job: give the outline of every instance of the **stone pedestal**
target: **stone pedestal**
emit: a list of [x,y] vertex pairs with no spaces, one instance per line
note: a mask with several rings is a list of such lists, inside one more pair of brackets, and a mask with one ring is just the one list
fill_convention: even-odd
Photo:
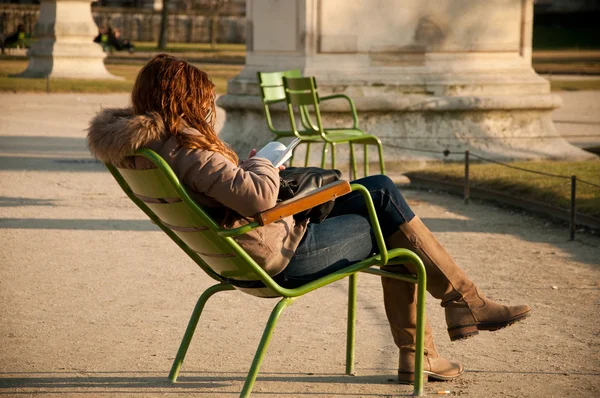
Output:
[[48,75],[52,78],[112,79],[120,79],[106,71],[103,61],[106,56],[99,44],[92,42],[98,33],[98,29],[92,17],[91,10],[91,0],[42,0],[38,22],[35,26],[35,34],[36,40],[29,50],[29,65],[20,77],[44,77]]
[[[384,141],[386,161],[410,159],[439,159],[443,150],[458,151],[469,149],[478,154],[497,159],[530,159],[543,158],[580,159],[593,156],[573,146],[560,137],[552,123],[551,112],[561,104],[560,98],[550,93],[549,83],[534,72],[531,66],[532,0],[376,0],[362,1],[324,0],[247,0],[248,33],[246,66],[239,75],[229,82],[227,93],[217,102],[228,114],[221,136],[242,154],[274,138],[266,127],[255,72],[300,68],[305,76],[316,76],[321,94],[344,93],[355,99],[362,129],[379,137]],[[344,103],[328,103],[322,105],[324,123],[329,126],[347,125],[350,119],[344,116]],[[275,123],[284,129],[290,124],[283,105],[274,115]]]

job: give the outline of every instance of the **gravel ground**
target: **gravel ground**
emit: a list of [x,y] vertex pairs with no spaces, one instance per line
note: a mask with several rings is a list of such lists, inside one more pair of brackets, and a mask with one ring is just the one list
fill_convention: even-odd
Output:
[[[217,296],[208,304],[187,357],[179,383],[171,386],[166,377],[196,298],[212,281],[130,203],[103,167],[91,160],[85,146],[83,128],[101,106],[121,106],[128,100],[124,95],[22,95],[0,96],[0,340],[0,394],[7,396],[130,397],[186,396],[237,397],[273,302],[230,291]],[[451,343],[444,329],[443,311],[432,297],[427,306],[439,350],[445,357],[461,361],[467,370],[463,377],[451,382],[426,383],[427,396],[450,390],[450,395],[478,397],[600,397],[600,293],[600,237],[581,234],[571,243],[566,228],[532,216],[477,202],[465,206],[460,198],[429,192],[405,191],[410,204],[487,295],[502,303],[529,303],[535,313],[524,322],[495,333],[485,332],[467,341]],[[383,309],[379,279],[366,275],[360,277],[355,377],[344,376],[346,282],[339,282],[297,300],[283,315],[264,362],[252,396],[279,397],[390,397],[410,395],[412,388],[393,383],[397,358]]]

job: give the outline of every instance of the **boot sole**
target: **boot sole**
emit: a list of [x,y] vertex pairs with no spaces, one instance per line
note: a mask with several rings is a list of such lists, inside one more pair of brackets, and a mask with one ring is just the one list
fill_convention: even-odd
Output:
[[478,334],[480,330],[483,331],[497,331],[525,319],[531,315],[531,310],[529,311],[502,322],[484,322],[456,327],[447,328],[451,341],[463,340],[474,336]]
[[[464,368],[458,374],[447,376],[440,374],[435,373],[428,371],[423,372],[424,377],[424,381],[436,380],[437,381],[449,381],[460,376],[464,373]],[[398,371],[398,384],[414,384],[414,376],[415,376],[414,372],[410,372]]]

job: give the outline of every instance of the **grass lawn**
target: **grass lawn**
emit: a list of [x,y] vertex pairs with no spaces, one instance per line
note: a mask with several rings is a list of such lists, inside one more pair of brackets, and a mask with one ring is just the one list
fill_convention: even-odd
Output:
[[[589,24],[577,23],[573,21],[565,26],[557,26],[561,19],[564,22],[565,17],[558,14],[554,17],[559,20],[545,26],[538,23],[534,24],[533,32],[532,45],[534,50],[559,49],[596,49],[600,48],[600,42],[597,38],[597,24]],[[535,17],[539,20],[541,18]]]
[[246,45],[244,44],[218,43],[214,51],[208,43],[167,43],[167,48],[164,50],[159,50],[156,45],[156,41],[153,42],[134,42],[135,50],[141,52],[171,52],[176,53],[191,52],[231,53],[237,55],[245,56],[246,50]]
[[560,80],[560,76],[554,76],[550,81],[552,91],[567,91],[590,90],[600,90],[600,79],[566,80]]
[[[49,83],[51,92],[74,92],[97,93],[130,92],[133,86],[134,81],[142,65],[116,64],[106,64],[108,71],[117,76],[123,77],[123,80],[95,80],[73,79],[51,79]],[[19,92],[46,92],[46,79],[40,78],[19,78],[12,76],[25,70],[28,64],[27,60],[0,59],[0,91]],[[239,65],[204,64],[194,64],[207,72],[215,84],[217,93],[221,94],[226,93],[227,81],[237,75],[243,66]]]
[[[545,203],[558,207],[568,209],[570,205],[570,179],[563,179],[539,175],[494,164],[470,164],[470,186],[510,194],[516,197]],[[568,176],[575,175],[580,179],[600,186],[600,161],[585,161],[575,162],[553,161],[533,161],[531,162],[514,162],[509,164],[514,166],[547,173]],[[448,163],[428,166],[424,169],[405,173],[409,177],[423,177],[462,184],[464,180],[464,163]],[[588,215],[600,218],[600,187],[596,187],[577,181],[577,210]]]

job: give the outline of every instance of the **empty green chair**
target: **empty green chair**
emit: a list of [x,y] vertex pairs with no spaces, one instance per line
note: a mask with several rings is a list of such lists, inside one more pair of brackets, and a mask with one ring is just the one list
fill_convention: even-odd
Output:
[[[257,72],[257,76],[259,83],[266,121],[267,125],[271,132],[275,134],[277,140],[284,138],[293,138],[298,136],[291,130],[287,130],[279,129],[274,126],[271,114],[270,106],[279,103],[285,103],[285,94],[283,84],[283,77],[302,77],[300,69],[293,69],[293,70],[270,72]],[[305,160],[305,166],[308,166],[310,151],[310,143],[314,140],[304,140],[307,144]],[[290,164],[293,164],[293,155],[290,159]],[[319,138],[315,136],[314,138]]]
[[[219,226],[188,194],[168,164],[156,153],[148,149],[142,149],[135,153],[149,160],[157,167],[149,170],[135,170],[119,168],[106,164],[108,169],[131,200],[195,262],[217,283],[206,290],[198,299],[169,375],[171,381],[175,383],[203,309],[208,299],[218,291],[237,290],[259,297],[280,298],[273,310],[265,328],[240,396],[245,398],[250,394],[272,334],[282,311],[298,297],[343,278],[349,278],[346,368],[346,374],[354,374],[354,352],[357,282],[357,273],[362,272],[418,283],[418,295],[417,308],[418,314],[414,393],[419,396],[423,391],[423,365],[426,276],[423,264],[417,255],[406,249],[387,250],[369,192],[363,186],[340,181],[321,188],[306,196],[281,203],[271,209],[256,215],[253,222],[235,229],[225,229]],[[280,287],[232,238],[267,224],[333,199],[351,191],[359,191],[365,198],[379,249],[379,253],[369,258],[294,289]],[[403,264],[414,263],[419,271],[417,276],[395,274],[379,269],[382,265]]]
[[283,84],[283,77],[301,77],[301,71],[297,69],[277,72],[257,72],[257,74],[266,119],[268,127],[276,136],[277,140],[284,137],[294,137],[295,135],[292,130],[281,130],[274,127],[270,110],[270,105],[278,103],[285,103],[285,94]]
[[[375,145],[378,151],[381,174],[385,174],[385,169],[382,144],[378,137],[366,133],[358,127],[358,117],[354,103],[351,98],[343,94],[337,94],[320,97],[317,91],[317,85],[315,77],[296,78],[283,76],[283,82],[290,121],[294,134],[298,137],[305,140],[316,140],[315,136],[324,141],[322,161],[321,167],[325,167],[327,147],[331,146],[331,161],[332,168],[336,168],[336,145],[340,143],[349,143],[350,149],[350,160],[353,179],[357,179],[357,171],[354,144],[364,144],[364,175],[368,175],[369,166],[368,161],[368,145]],[[349,103],[353,119],[353,126],[348,128],[324,128],[319,105],[323,101],[337,98],[346,99]],[[295,116],[296,108],[300,117],[302,129],[298,128]]]

